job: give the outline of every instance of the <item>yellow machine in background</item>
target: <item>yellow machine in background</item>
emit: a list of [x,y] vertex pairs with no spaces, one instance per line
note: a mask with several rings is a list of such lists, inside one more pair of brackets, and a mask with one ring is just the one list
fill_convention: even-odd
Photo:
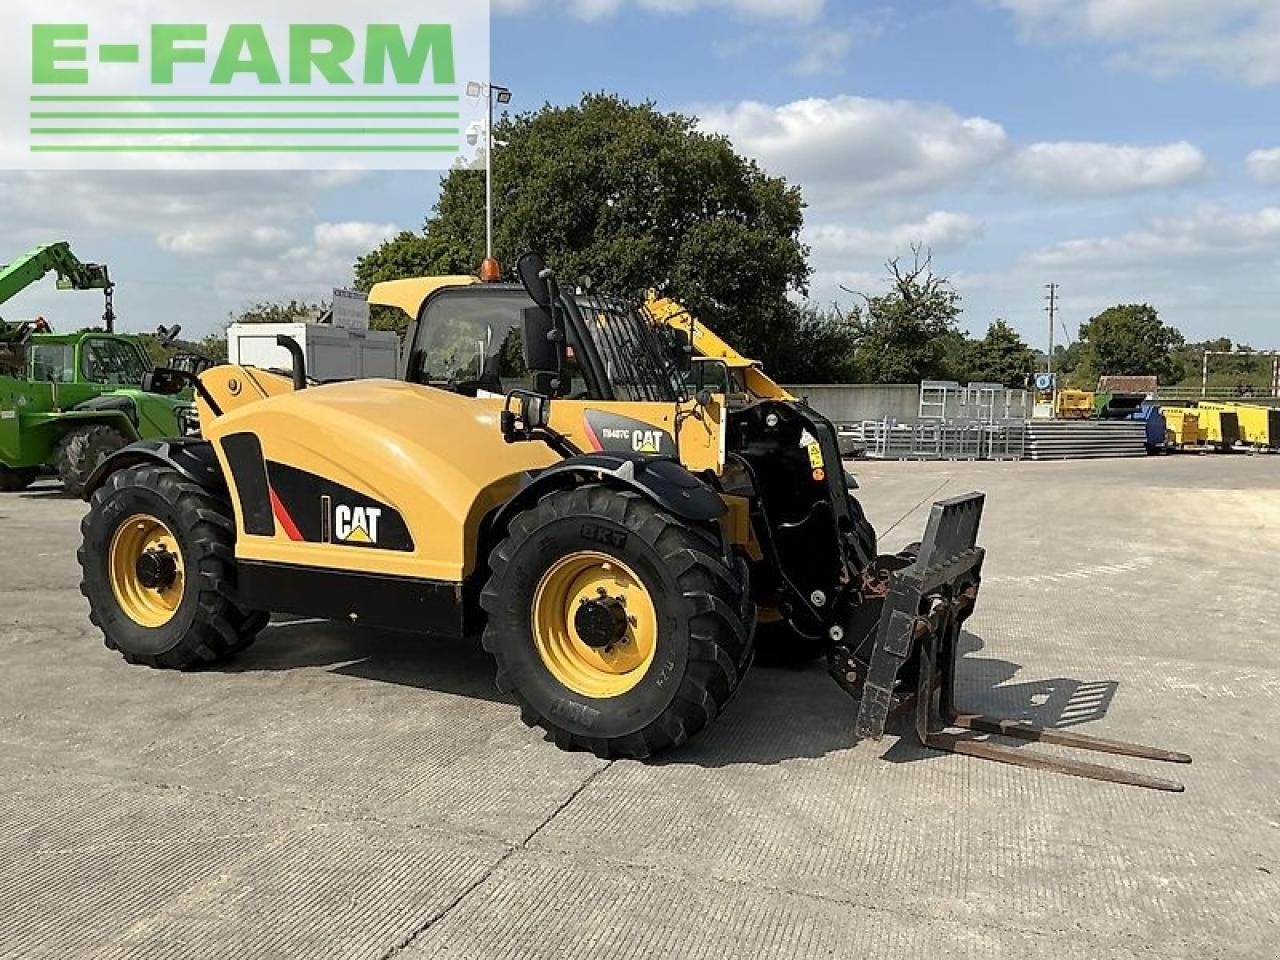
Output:
[[1238,418],[1235,410],[1207,404],[1194,407],[1162,407],[1161,412],[1166,421],[1166,434],[1171,445],[1181,449],[1192,447],[1211,447],[1223,451],[1231,449],[1241,438]]
[[1201,442],[1200,433],[1199,414],[1195,409],[1187,408],[1163,407],[1160,411],[1166,422],[1166,445],[1179,449],[1198,446]]
[[1233,402],[1225,403],[1206,401],[1200,401],[1197,405],[1198,410],[1234,413],[1238,423],[1239,440],[1247,445],[1259,448],[1280,449],[1280,410],[1265,406]]
[[1217,408],[1210,406],[1196,407],[1200,444],[1214,446],[1221,450],[1228,450],[1241,440],[1238,414],[1233,410]]
[[1058,419],[1089,419],[1095,416],[1095,392],[1072,389],[1059,389],[1056,395],[1055,408],[1055,414]]

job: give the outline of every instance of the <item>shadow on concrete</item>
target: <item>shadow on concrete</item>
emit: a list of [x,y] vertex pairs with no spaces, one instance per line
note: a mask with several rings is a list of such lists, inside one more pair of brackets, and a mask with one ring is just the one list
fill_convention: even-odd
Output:
[[[232,673],[328,668],[334,674],[503,703],[515,702],[495,689],[493,663],[475,638],[461,640],[357,627],[338,622],[278,618],[249,648],[219,670]],[[797,758],[818,758],[857,746],[854,727],[857,705],[832,683],[821,662],[799,670],[753,667],[724,714],[691,743],[649,761],[657,765],[690,764],[712,768],[740,764],[770,765]],[[1112,681],[1089,682],[1064,678],[1010,683],[1022,667],[1006,660],[974,656],[984,647],[980,637],[963,635],[957,700],[962,709],[1061,729],[1104,717],[1118,685]],[[940,755],[920,745],[913,730],[914,706],[893,717],[886,736],[896,739],[882,757],[892,762],[905,762]]]
[[64,492],[61,483],[53,486],[43,487],[33,487],[13,495],[18,499],[24,500],[47,501],[61,500],[66,501],[74,501],[80,499]]
[[[688,746],[656,759],[655,763],[689,763],[715,768],[740,763],[768,765],[795,758],[817,758],[858,745],[853,729],[857,705],[835,686],[820,663],[799,671],[754,668],[745,680],[735,702],[711,728]],[[1047,728],[1064,728],[1100,719],[1106,714],[1118,686],[1115,681],[1083,681],[1067,678],[1010,683],[1023,667],[1007,660],[975,656],[985,645],[979,636],[962,634],[956,701],[963,710],[1027,722]],[[885,735],[893,742],[882,758],[894,762],[905,762],[943,755],[920,744],[914,730],[915,708],[913,703],[892,718]],[[1000,740],[1016,746],[1032,746],[1023,741]]]
[[273,671],[328,667],[335,674],[498,702],[513,702],[495,688],[493,663],[476,639],[456,639],[351,626],[345,623],[278,617],[258,638],[253,645],[218,670],[230,673]]
[[[956,705],[960,711],[1027,723],[1048,729],[1064,729],[1099,720],[1106,716],[1118,688],[1118,682],[1109,680],[1079,680],[1071,678],[1053,678],[1015,683],[1010,682],[1022,669],[1021,665],[1006,660],[972,656],[986,645],[976,634],[964,633],[961,637],[960,657],[957,668]],[[892,762],[905,762],[944,755],[922,745],[914,732],[915,713],[914,704],[895,718],[889,732],[898,738],[881,758]],[[1004,745],[1016,748],[1037,747],[1026,741],[974,733],[965,737],[978,740],[993,739]]]

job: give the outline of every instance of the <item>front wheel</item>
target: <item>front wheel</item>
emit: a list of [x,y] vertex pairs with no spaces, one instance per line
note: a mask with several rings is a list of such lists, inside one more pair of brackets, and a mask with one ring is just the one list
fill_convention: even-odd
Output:
[[751,609],[744,565],[727,554],[718,530],[682,522],[639,495],[597,484],[550,493],[516,519],[490,558],[491,576],[480,598],[488,619],[482,642],[497,663],[499,688],[518,697],[526,723],[541,727],[563,749],[589,749],[602,758],[642,758],[685,741],[714,721],[731,698],[751,660]]
[[88,513],[82,523],[82,545],[77,556],[82,569],[81,591],[90,603],[90,621],[101,630],[107,647],[119,651],[128,662],[160,668],[187,669],[220,661],[248,645],[265,624],[264,615],[245,612],[235,602],[234,524],[227,504],[172,469],[155,463],[118,470],[94,493]]

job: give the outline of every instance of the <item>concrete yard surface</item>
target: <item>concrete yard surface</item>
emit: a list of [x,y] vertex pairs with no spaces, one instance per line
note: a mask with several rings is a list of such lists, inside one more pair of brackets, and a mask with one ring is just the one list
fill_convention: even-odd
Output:
[[277,623],[230,665],[185,675],[127,666],[89,625],[74,556],[83,506],[44,486],[0,501],[0,958],[307,958],[867,958],[1259,958],[1280,957],[1280,625],[1276,611],[1280,521],[1280,457],[1221,456],[1049,464],[854,464],[868,512],[890,550],[919,537],[931,501],[979,488],[989,495],[982,539],[989,551],[983,592],[964,645],[961,707],[1191,752],[1192,766],[1112,761],[1186,783],[1181,795],[1083,780],[922,749],[903,723],[881,742],[854,742],[852,704],[817,665],[799,673],[756,668],[723,718],[695,742],[652,763],[614,762],[559,751],[521,724],[516,708],[493,690],[491,665],[478,646],[308,621]]

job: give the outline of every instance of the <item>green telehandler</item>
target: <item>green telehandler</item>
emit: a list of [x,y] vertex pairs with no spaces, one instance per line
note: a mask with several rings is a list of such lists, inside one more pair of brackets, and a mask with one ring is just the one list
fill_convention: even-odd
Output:
[[139,338],[114,333],[113,285],[106,265],[82,263],[64,241],[35,248],[7,266],[0,267],[0,306],[52,273],[57,273],[59,290],[103,290],[105,301],[102,330],[57,335],[43,319],[12,325],[0,321],[0,492],[22,491],[48,470],[57,473],[69,495],[79,496],[90,474],[106,456],[137,440],[184,435],[197,423],[190,395],[162,396],[146,391],[142,383],[154,366]]

